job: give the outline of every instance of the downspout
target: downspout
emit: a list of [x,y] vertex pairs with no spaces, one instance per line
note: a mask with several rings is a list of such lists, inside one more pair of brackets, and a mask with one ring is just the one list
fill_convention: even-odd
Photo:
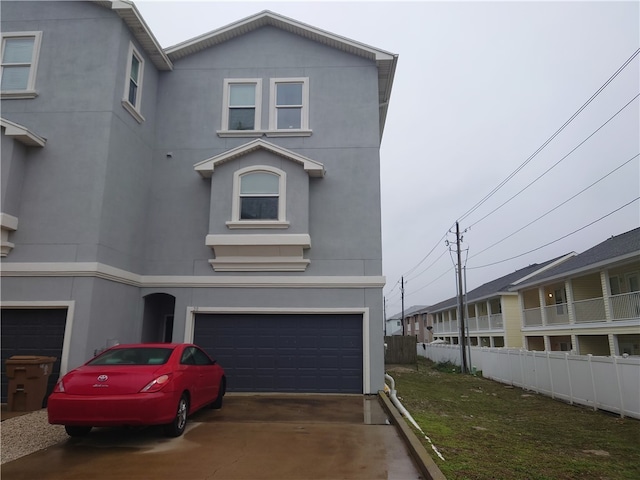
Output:
[[424,437],[428,441],[431,446],[433,450],[438,456],[441,460],[445,461],[445,459],[431,440],[424,432],[420,427],[415,421],[411,415],[405,408],[402,404],[397,397],[397,392],[395,388],[395,382],[393,378],[389,375],[385,373],[385,379],[389,381],[391,385],[390,389],[385,382],[385,392],[387,393],[395,407],[396,407],[402,416],[409,420],[409,421]]

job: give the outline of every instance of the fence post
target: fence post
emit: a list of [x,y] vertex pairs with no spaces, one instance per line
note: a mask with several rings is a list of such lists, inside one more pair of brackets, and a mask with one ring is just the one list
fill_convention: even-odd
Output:
[[620,376],[618,361],[618,357],[614,355],[613,359],[617,382],[618,390],[620,398],[620,415],[623,419],[625,415],[624,405],[624,401]]
[[595,412],[597,409],[598,402],[597,397],[597,393],[592,363],[592,354],[588,354],[588,361],[591,378],[592,382],[592,386],[594,398],[594,403],[593,407]]
[[555,399],[555,394],[553,380],[553,375],[550,363],[550,353],[548,350],[546,353],[546,358],[548,370],[550,377],[551,395],[552,399]]
[[535,382],[535,389],[536,393],[540,394],[540,391],[538,383],[538,378],[536,364],[536,352],[534,351],[532,352],[533,360],[533,366]]
[[523,360],[523,351],[522,347],[519,351],[519,359],[521,375],[522,383],[523,388],[530,390],[526,387],[528,387],[528,383],[526,380],[524,365]]
[[572,387],[571,376],[569,358],[569,353],[565,353],[565,357],[567,370],[568,379],[569,391],[570,400],[570,404],[573,405],[573,398]]

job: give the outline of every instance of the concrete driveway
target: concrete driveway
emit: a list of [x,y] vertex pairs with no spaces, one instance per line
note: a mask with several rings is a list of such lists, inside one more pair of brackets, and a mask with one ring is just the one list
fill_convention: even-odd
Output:
[[159,428],[121,429],[95,428],[86,438],[70,439],[52,447],[2,465],[2,480],[40,480],[163,479],[249,480],[262,479],[392,479],[405,480],[422,478],[395,426],[390,423],[376,396],[339,395],[238,395],[228,394],[222,410],[203,410],[190,417],[184,436],[174,439],[163,438]]

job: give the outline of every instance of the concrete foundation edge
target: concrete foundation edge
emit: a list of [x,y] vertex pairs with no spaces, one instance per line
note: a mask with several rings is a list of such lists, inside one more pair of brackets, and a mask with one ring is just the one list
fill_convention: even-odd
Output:
[[418,468],[426,480],[446,480],[445,476],[441,471],[422,444],[388,397],[383,391],[379,391],[378,394],[383,407],[398,428],[399,432],[405,443]]

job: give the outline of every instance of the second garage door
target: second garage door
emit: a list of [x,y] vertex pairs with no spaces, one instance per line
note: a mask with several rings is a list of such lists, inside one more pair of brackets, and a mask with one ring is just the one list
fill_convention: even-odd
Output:
[[227,375],[228,391],[246,392],[359,393],[363,392],[363,332],[361,315],[345,315],[287,314],[281,315],[197,314],[195,318],[194,343],[200,345],[224,367]]

